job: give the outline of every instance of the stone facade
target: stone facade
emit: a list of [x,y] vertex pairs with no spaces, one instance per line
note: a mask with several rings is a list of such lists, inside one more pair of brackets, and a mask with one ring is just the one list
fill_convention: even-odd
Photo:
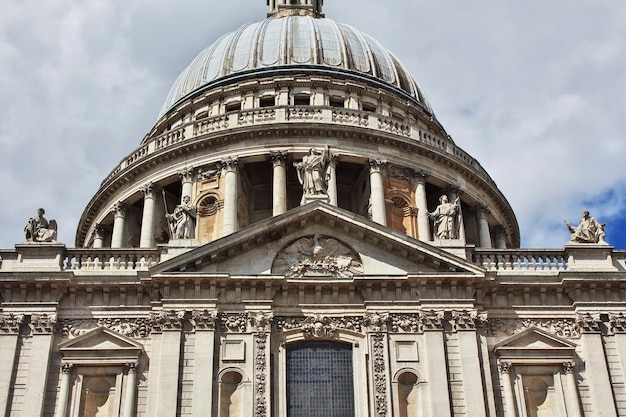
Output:
[[[625,251],[616,250],[599,236],[591,243],[573,239],[560,250],[519,249],[519,231],[513,210],[486,172],[447,135],[414,82],[403,78],[402,65],[394,61],[395,79],[349,66],[270,65],[240,74],[227,73],[168,103],[155,127],[103,182],[79,221],[75,249],[51,239],[34,240],[41,221],[29,220],[29,241],[0,252],[0,410],[9,417],[127,417],[134,416],[296,417],[313,415],[374,417],[505,417],[626,416],[626,274]],[[268,26],[289,18],[294,31],[299,19],[317,19],[306,30],[323,26],[322,1],[270,0]],[[371,65],[381,68],[384,52],[370,50]],[[303,199],[303,175],[317,182]],[[325,148],[323,163],[311,163],[320,150]],[[331,56],[322,43],[314,56]],[[571,232],[581,234],[583,222]]]

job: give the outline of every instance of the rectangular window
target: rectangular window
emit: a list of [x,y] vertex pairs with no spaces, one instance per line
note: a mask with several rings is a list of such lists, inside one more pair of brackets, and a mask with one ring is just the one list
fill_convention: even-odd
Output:
[[329,105],[332,107],[344,108],[345,106],[345,102],[343,98],[339,97],[330,97],[329,100]]
[[225,109],[225,111],[226,113],[236,111],[240,111],[241,109],[241,103],[237,102],[235,103],[226,104]]
[[260,98],[259,105],[261,107],[271,107],[275,106],[275,97],[271,96],[273,97],[266,97]]
[[306,95],[301,95],[299,96],[295,96],[294,99],[294,105],[299,106],[309,106],[311,101],[310,96]]

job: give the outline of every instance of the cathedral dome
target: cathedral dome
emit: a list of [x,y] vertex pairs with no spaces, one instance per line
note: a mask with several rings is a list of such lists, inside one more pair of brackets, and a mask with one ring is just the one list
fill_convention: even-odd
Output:
[[244,25],[237,30],[223,36],[200,53],[178,78],[171,89],[159,115],[163,116],[177,103],[205,89],[235,77],[274,71],[334,71],[384,84],[396,89],[416,101],[429,113],[433,113],[426,96],[402,63],[376,40],[348,25],[339,23],[315,14],[275,14],[264,21]]

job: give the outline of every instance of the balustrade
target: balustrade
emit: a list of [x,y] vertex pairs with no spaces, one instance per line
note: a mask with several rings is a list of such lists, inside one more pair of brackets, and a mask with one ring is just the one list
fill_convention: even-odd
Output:
[[516,272],[530,271],[534,272],[541,271],[562,271],[567,270],[567,259],[563,250],[542,250],[538,251],[518,249],[516,250],[486,250],[476,249],[473,255],[473,263],[491,271],[518,271]]
[[156,249],[143,250],[133,249],[113,250],[105,248],[103,249],[81,248],[82,249],[68,249],[65,258],[62,262],[62,269],[66,271],[109,271],[114,270],[121,271],[126,270],[130,271],[145,270],[159,262],[160,258],[160,250]]

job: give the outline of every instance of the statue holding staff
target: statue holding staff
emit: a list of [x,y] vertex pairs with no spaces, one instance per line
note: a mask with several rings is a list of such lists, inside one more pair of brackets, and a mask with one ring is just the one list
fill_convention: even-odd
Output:
[[193,239],[195,236],[195,227],[197,214],[196,207],[192,205],[190,196],[185,195],[181,204],[177,205],[172,214],[166,213],[165,216],[169,223],[172,238],[179,239]]

